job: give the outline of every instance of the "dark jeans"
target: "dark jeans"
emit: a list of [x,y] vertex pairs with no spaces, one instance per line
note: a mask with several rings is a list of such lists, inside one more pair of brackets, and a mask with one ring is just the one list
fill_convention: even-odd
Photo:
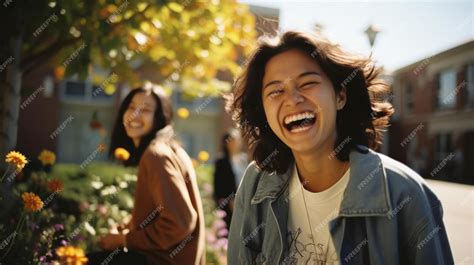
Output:
[[134,251],[129,250],[126,254],[122,249],[117,249],[113,251],[94,252],[87,255],[89,265],[99,265],[103,264],[112,265],[131,265],[129,264],[138,265],[149,265],[144,255]]

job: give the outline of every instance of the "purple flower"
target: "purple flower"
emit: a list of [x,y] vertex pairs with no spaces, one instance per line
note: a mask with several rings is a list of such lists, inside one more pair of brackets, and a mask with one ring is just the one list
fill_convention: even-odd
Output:
[[226,237],[228,234],[228,229],[224,228],[220,229],[217,231],[217,236],[220,237]]
[[39,228],[39,226],[37,224],[33,223],[32,224],[31,222],[30,227],[32,230],[33,231]]
[[54,227],[56,231],[64,230],[64,225],[62,224],[55,224]]
[[46,256],[42,256],[38,259],[42,262],[45,262],[46,260]]
[[61,240],[60,243],[62,246],[66,246],[68,242],[65,240]]

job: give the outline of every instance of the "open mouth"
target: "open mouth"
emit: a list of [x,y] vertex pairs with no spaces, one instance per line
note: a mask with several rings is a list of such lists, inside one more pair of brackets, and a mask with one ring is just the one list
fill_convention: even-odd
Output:
[[138,129],[143,127],[143,124],[139,122],[137,122],[131,121],[133,122],[129,122],[127,125],[128,128],[134,129]]
[[309,129],[314,123],[315,125],[316,117],[316,116],[314,112],[308,111],[306,111],[301,113],[287,116],[284,120],[284,127],[288,130],[293,133],[305,131]]

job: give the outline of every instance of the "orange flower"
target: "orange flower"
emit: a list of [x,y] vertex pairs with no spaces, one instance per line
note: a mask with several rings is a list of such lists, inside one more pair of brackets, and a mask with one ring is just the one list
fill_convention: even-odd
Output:
[[25,166],[28,162],[28,161],[24,155],[19,152],[15,151],[10,151],[6,156],[5,162],[15,166],[17,171],[21,171]]
[[54,180],[50,180],[47,185],[49,190],[52,192],[58,192],[63,190],[64,186],[63,182],[62,181],[57,179],[52,179]]
[[41,199],[35,194],[30,192],[24,192],[22,195],[23,203],[24,201],[24,206],[27,211],[34,212],[38,211],[42,209],[44,204],[43,203]]
[[116,158],[121,161],[127,161],[129,159],[130,155],[130,154],[126,149],[119,147],[120,148],[116,148],[114,152]]
[[56,160],[56,156],[54,152],[47,150],[43,150],[38,157],[38,158],[41,162],[43,166],[49,165],[53,165],[54,164]]
[[56,253],[60,259],[61,263],[62,264],[79,265],[86,264],[88,260],[88,259],[85,255],[84,251],[81,248],[72,246],[62,246],[56,249]]

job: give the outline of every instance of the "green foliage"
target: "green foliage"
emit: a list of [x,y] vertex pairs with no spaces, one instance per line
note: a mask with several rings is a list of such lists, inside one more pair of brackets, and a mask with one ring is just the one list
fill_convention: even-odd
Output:
[[[37,213],[27,213],[23,228],[18,232],[11,250],[6,258],[0,262],[4,263],[33,264],[54,260],[55,256],[54,250],[63,244],[78,246],[89,252],[98,250],[97,240],[98,236],[108,233],[111,228],[129,219],[133,206],[133,198],[137,176],[136,168],[121,166],[109,163],[92,163],[82,169],[76,164],[55,164],[50,171],[40,170],[30,171],[17,180],[14,186],[15,198],[9,211],[3,212],[0,221],[0,235],[3,240],[15,232],[15,228],[22,215],[23,204],[20,198],[23,192],[35,192],[45,203],[45,207]],[[214,237],[216,232],[214,227],[216,222],[222,221],[215,213],[217,209],[212,197],[213,167],[207,164],[196,165],[196,174],[205,213],[206,233]],[[223,264],[225,259],[225,248],[208,241],[206,251],[207,261],[211,264]],[[53,179],[60,180],[64,183],[64,190],[53,194],[47,187],[48,182]],[[4,252],[0,249],[0,256]]]
[[[164,85],[168,83],[179,83],[189,78],[202,85],[191,87],[189,94],[215,95],[229,88],[217,82],[218,74],[223,71],[234,74],[240,69],[236,62],[240,54],[248,54],[255,36],[255,19],[246,5],[238,3],[234,0],[210,1],[197,0],[171,1],[144,0],[140,1],[103,0],[86,2],[74,0],[70,1],[62,0],[15,0],[6,7],[0,9],[0,24],[10,26],[2,28],[2,36],[6,41],[0,45],[0,57],[8,58],[13,52],[12,40],[21,35],[22,47],[21,53],[22,71],[26,73],[44,63],[52,63],[56,68],[56,78],[77,74],[81,79],[95,74],[93,66],[117,75],[118,79],[107,86],[106,92],[113,93],[116,82],[127,82],[134,86],[140,85],[147,80]],[[138,75],[139,69],[152,69],[152,73]],[[103,75],[102,82],[107,77]]]

